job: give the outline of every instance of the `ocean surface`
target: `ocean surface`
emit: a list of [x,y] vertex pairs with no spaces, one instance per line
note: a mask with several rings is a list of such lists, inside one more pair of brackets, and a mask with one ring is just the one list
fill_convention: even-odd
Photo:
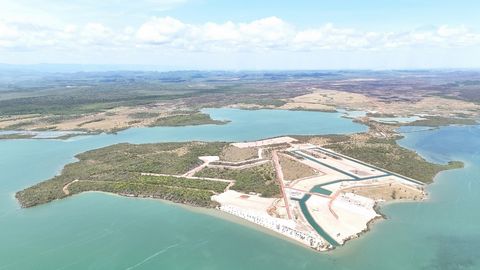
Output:
[[480,127],[448,127],[435,130],[408,133],[400,142],[403,146],[413,149],[431,161],[444,162],[454,159],[465,161],[466,168],[438,174],[435,183],[429,186],[430,200],[426,202],[389,204],[381,209],[389,219],[376,223],[371,232],[332,252],[318,253],[249,225],[242,224],[208,211],[155,200],[129,198],[98,193],[85,193],[34,208],[21,209],[14,197],[15,192],[58,174],[65,164],[75,161],[74,155],[92,149],[121,142],[139,143],[194,140],[217,141],[242,141],[289,134],[315,134],[350,133],[363,131],[367,128],[342,117],[341,113],[331,113],[269,110],[247,111],[228,109],[208,109],[213,118],[232,120],[229,124],[221,126],[210,125],[190,127],[128,129],[115,135],[78,136],[64,141],[47,139],[11,140],[0,140],[0,269],[263,269],[480,269],[480,229]]

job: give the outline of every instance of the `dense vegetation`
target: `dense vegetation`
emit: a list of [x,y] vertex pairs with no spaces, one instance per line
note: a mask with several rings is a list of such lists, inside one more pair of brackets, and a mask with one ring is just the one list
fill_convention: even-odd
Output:
[[466,118],[449,118],[437,116],[430,116],[425,119],[416,120],[416,121],[407,124],[405,125],[412,126],[423,126],[434,127],[450,125],[474,125],[478,123],[475,120]]
[[[75,115],[98,112],[121,106],[128,106],[147,105],[172,102],[179,102],[192,109],[196,109],[209,106],[219,106],[238,103],[248,103],[277,106],[285,103],[279,99],[305,93],[305,90],[290,87],[288,91],[278,91],[282,86],[272,85],[279,79],[268,74],[254,73],[247,73],[241,74],[225,72],[152,72],[132,71],[65,73],[50,73],[30,72],[2,77],[2,72],[0,69],[0,115],[25,115],[30,114],[53,115]],[[231,78],[243,78],[241,83]],[[260,80],[263,84],[257,84]],[[289,77],[285,76],[282,80]]]
[[80,181],[71,185],[69,188],[73,194],[88,191],[98,191],[107,192],[130,196],[141,197],[148,197],[167,200],[179,203],[183,203],[197,206],[210,207],[217,205],[210,198],[214,193],[208,190],[185,188],[180,188],[173,186],[157,185],[133,182],[94,182]]
[[235,184],[231,188],[231,189],[247,193],[252,192],[259,193],[264,197],[274,197],[280,195],[280,190],[278,184],[275,180],[275,172],[272,164],[270,163],[244,169],[211,168],[206,168],[196,174],[196,176],[203,177],[210,177],[236,180]]
[[175,115],[161,118],[157,119],[151,126],[181,126],[193,125],[216,124],[224,124],[227,122],[211,119],[208,114],[198,113],[193,114],[179,115]]
[[[191,142],[189,143],[168,143],[135,145],[129,144],[119,144],[86,152],[76,156],[80,161],[66,165],[61,174],[17,193],[16,195],[23,207],[29,207],[44,203],[83,191],[92,190],[129,194],[137,196],[153,196],[158,198],[204,206],[211,204],[209,197],[214,193],[222,191],[227,185],[223,182],[215,182],[204,180],[196,182],[181,178],[159,177],[142,177],[140,173],[182,174],[201,163],[197,156],[206,155],[218,155],[225,145],[224,143],[209,143]],[[62,187],[75,180],[80,180],[69,186],[70,194],[65,194]]]
[[0,140],[7,139],[28,139],[34,137],[34,135],[28,134],[0,134]]
[[223,193],[228,184],[228,182],[214,181],[211,180],[195,179],[167,176],[141,176],[137,181],[143,184],[156,185],[179,187],[194,189],[209,190],[219,193]]
[[325,145],[325,147],[340,153],[360,160],[390,171],[427,183],[432,182],[434,177],[438,172],[449,169],[460,168],[463,166],[463,162],[451,162],[445,165],[435,164],[428,162],[413,151],[400,147],[394,139],[371,138],[364,142],[354,142],[350,140],[342,141],[338,141]]

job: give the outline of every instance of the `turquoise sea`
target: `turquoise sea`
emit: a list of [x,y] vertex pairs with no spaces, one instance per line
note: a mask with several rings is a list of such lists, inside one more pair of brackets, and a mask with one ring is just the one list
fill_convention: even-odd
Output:
[[97,193],[86,193],[30,209],[21,209],[13,196],[16,191],[51,177],[59,172],[64,165],[75,160],[74,155],[87,150],[121,142],[139,143],[169,141],[201,140],[239,141],[291,134],[329,134],[362,132],[367,128],[335,113],[266,110],[248,111],[228,109],[208,109],[213,118],[232,120],[229,124],[221,126],[210,125],[189,127],[130,129],[116,134],[74,137],[68,140],[0,140],[0,269],[277,269],[480,269],[480,210],[480,127],[449,127],[422,132],[407,133],[401,144],[417,151],[430,160],[442,163],[452,159],[465,161],[466,168],[439,174],[435,183],[428,187],[431,197],[428,202],[389,204],[382,209],[389,219],[375,224],[371,232],[339,249],[326,253],[317,253],[251,226],[246,226],[204,211],[157,200],[135,199]]

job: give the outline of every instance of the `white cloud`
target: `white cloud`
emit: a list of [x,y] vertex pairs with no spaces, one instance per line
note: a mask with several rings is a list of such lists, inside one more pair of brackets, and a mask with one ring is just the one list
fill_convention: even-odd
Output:
[[140,42],[152,45],[161,45],[183,49],[204,51],[205,50],[243,50],[273,48],[281,46],[287,46],[294,33],[292,26],[277,17],[269,17],[247,23],[238,23],[228,22],[220,24],[210,22],[199,25],[187,24],[170,17],[153,18],[141,25],[137,32],[137,37]]
[[269,17],[246,23],[227,22],[222,24],[208,23],[201,25],[186,24],[178,20],[167,17],[165,18],[154,18],[144,23],[136,33],[141,42],[189,50],[223,50],[239,51],[272,50],[309,51],[329,49],[338,50],[377,50],[418,46],[427,46],[445,48],[480,45],[480,35],[463,26],[456,27],[444,25],[435,29],[425,30],[413,30],[409,32],[396,32],[362,31],[350,28],[339,28],[330,23],[320,27],[298,30],[292,25],[276,17]]
[[245,39],[260,43],[263,42],[273,45],[277,44],[288,43],[294,31],[292,26],[291,26],[282,20],[276,17],[270,17],[258,20],[249,23],[243,23],[238,26],[240,33],[242,33]]
[[0,47],[8,48],[16,50],[20,50],[31,47],[52,46],[58,39],[57,35],[52,35],[55,30],[42,26],[33,24],[25,23],[6,23],[0,21]]
[[75,49],[88,49],[92,47],[106,49],[131,49],[136,47],[173,49],[183,51],[205,51],[209,52],[224,51],[288,51],[353,50],[388,50],[402,48],[424,47],[441,48],[452,48],[474,46],[480,46],[480,34],[464,26],[453,26],[443,25],[436,28],[426,29],[417,29],[405,32],[366,31],[350,28],[342,28],[329,24],[314,28],[300,29],[289,23],[277,17],[269,17],[249,22],[236,22],[193,24],[186,23],[171,17],[155,17],[149,19],[137,27],[128,26],[123,28],[115,28],[96,22],[87,23],[83,25],[66,24],[62,25],[44,25],[37,23],[0,21],[0,49],[7,50],[29,49],[34,50],[39,47],[46,47],[70,50]]
[[162,18],[154,18],[145,23],[138,28],[137,36],[140,41],[148,43],[157,44],[163,44],[174,41],[176,37],[177,38],[182,38],[181,32],[187,28],[187,25],[176,19],[169,17]]

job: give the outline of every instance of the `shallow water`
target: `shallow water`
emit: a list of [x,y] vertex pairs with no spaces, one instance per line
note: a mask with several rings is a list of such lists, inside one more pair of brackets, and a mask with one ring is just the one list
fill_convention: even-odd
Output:
[[477,209],[480,205],[479,186],[480,170],[480,127],[451,127],[425,132],[408,133],[400,144],[416,150],[429,159],[442,162],[457,159],[467,162],[466,168],[440,174],[435,183],[428,188],[432,198],[429,202],[391,204],[382,209],[389,219],[375,224],[373,231],[335,251],[319,254],[256,229],[174,204],[153,200],[134,199],[97,193],[87,193],[29,209],[20,209],[13,196],[20,189],[53,176],[66,164],[74,160],[73,156],[77,153],[115,143],[127,141],[137,143],[163,141],[206,140],[248,140],[287,134],[312,134],[363,132],[365,127],[353,123],[337,114],[310,112],[266,111],[245,111],[221,109],[209,111],[215,119],[232,119],[229,125],[146,129],[132,129],[113,135],[81,136],[64,141],[56,140],[0,140],[0,269],[403,269],[479,269],[478,251],[480,247],[480,213]]
[[424,119],[418,116],[411,116],[409,117],[372,117],[373,120],[384,123],[410,123],[419,120]]

